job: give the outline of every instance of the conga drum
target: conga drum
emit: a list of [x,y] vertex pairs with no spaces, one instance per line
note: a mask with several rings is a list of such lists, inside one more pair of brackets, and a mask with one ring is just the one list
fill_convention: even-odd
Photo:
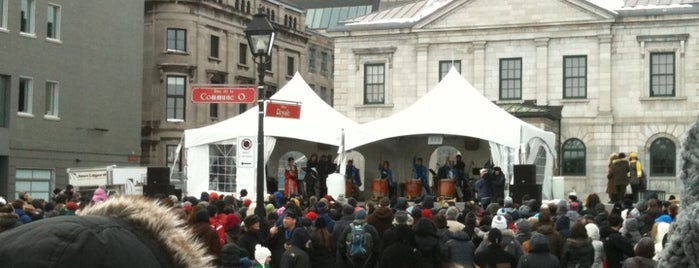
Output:
[[445,199],[452,199],[455,197],[456,191],[455,185],[455,181],[450,179],[443,179],[439,181],[439,197]]
[[374,179],[372,185],[372,199],[377,200],[383,197],[387,197],[388,195],[388,185],[387,180],[379,179]]
[[345,182],[345,197],[348,198],[352,197],[353,195],[352,181],[346,179]]
[[412,179],[408,179],[405,185],[405,195],[406,199],[411,200],[412,200],[421,195],[422,187],[421,182],[420,180]]

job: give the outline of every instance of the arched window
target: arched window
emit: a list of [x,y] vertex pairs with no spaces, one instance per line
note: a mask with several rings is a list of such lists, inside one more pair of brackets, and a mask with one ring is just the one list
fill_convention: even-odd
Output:
[[536,165],[536,184],[542,184],[544,180],[546,167],[547,157],[546,151],[543,147],[539,147],[535,160],[534,164]]
[[578,139],[574,138],[568,140],[563,144],[562,149],[562,154],[561,165],[562,175],[584,176],[586,171],[585,169],[586,163],[586,149],[584,143]]
[[284,189],[285,175],[284,177],[285,170],[288,164],[288,157],[294,158],[294,162],[298,169],[298,178],[305,178],[305,171],[301,168],[306,166],[307,159],[304,153],[296,151],[290,151],[283,154],[280,158],[278,162],[277,171],[277,175],[278,189]]
[[650,176],[675,176],[676,151],[676,147],[673,141],[667,138],[659,138],[654,141],[651,145],[650,150]]

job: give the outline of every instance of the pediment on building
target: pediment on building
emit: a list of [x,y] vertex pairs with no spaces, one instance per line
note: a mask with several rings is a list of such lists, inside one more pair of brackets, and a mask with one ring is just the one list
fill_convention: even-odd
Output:
[[452,3],[422,19],[414,25],[414,29],[434,30],[445,29],[468,29],[514,27],[525,26],[564,25],[568,24],[604,22],[612,21],[615,16],[615,12],[596,5],[584,0],[455,0]]

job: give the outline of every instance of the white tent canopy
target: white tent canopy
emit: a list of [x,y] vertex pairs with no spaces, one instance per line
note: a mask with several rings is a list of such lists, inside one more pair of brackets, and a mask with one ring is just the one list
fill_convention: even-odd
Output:
[[351,149],[377,141],[395,137],[415,135],[451,135],[472,137],[490,141],[491,154],[494,164],[501,166],[505,174],[509,174],[513,164],[533,164],[534,157],[523,157],[518,154],[519,148],[525,148],[528,143],[535,141],[534,146],[540,146],[547,151],[547,162],[544,177],[544,196],[553,171],[553,165],[555,158],[555,137],[553,133],[542,130],[523,121],[502,109],[484,96],[477,90],[453,68],[438,85],[410,106],[388,117],[369,122],[360,126],[360,130],[374,135],[362,140],[348,140],[346,149]]
[[[269,99],[290,102],[298,102],[301,106],[300,119],[269,117],[264,117],[265,153],[265,162],[269,158],[276,141],[273,137],[282,137],[339,146],[341,141],[342,129],[357,129],[360,125],[333,109],[312,90],[298,73],[281,89]],[[191,194],[209,190],[209,144],[237,144],[237,137],[256,137],[258,129],[258,107],[254,106],[246,112],[237,116],[215,124],[195,129],[186,130],[184,134],[187,153],[187,192]],[[247,189],[251,197],[255,197],[255,180],[237,180],[238,189]],[[255,168],[244,169],[237,168],[237,178],[255,178]],[[357,137],[358,133],[354,138],[366,138],[365,136]]]

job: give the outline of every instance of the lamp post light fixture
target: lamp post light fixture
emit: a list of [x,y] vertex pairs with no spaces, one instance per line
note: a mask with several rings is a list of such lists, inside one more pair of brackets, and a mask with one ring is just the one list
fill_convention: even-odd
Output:
[[258,90],[258,121],[257,150],[257,170],[256,203],[255,214],[264,219],[266,214],[264,206],[264,186],[265,182],[264,173],[264,117],[265,85],[264,80],[266,69],[266,65],[269,61],[273,45],[275,34],[273,26],[261,8],[256,15],[255,14],[245,30],[246,37],[253,56],[254,61],[257,63],[258,83],[257,92]]

